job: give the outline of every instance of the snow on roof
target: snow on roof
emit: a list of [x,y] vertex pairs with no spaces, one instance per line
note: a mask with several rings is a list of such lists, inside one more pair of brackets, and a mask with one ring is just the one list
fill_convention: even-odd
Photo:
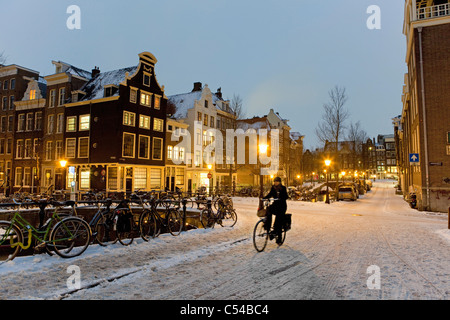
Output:
[[41,95],[44,97],[42,98],[46,98],[47,88],[47,81],[41,76],[40,75],[37,81],[40,92],[41,90]]
[[237,122],[237,128],[246,131],[250,129],[254,129],[257,130],[262,129],[266,129],[270,131],[271,128],[267,118],[262,118],[262,119],[258,121],[254,121],[250,122],[244,120],[238,121]]
[[[125,78],[127,72],[131,75],[137,70],[137,66],[129,67],[112,71],[105,72],[99,74],[84,85],[80,90],[86,92],[86,95],[79,101],[83,101],[99,99],[104,97],[104,87],[108,85],[113,85],[118,86]],[[113,96],[120,95],[117,90]]]
[[297,132],[290,132],[290,138],[295,141],[296,141],[300,138],[302,137],[301,133]]
[[[176,111],[172,118],[178,119],[182,119],[187,118],[188,110],[194,108],[195,102],[201,100],[203,91],[193,91],[193,92],[181,94],[173,95],[168,97],[169,101],[175,105]],[[215,106],[219,109],[216,104],[218,100],[221,100],[216,94],[212,93],[212,99]]]
[[68,63],[62,61],[58,61],[58,63],[62,64],[68,68],[64,71],[64,72],[77,76],[79,76],[87,79],[91,79],[92,75],[92,73],[90,72],[74,66]]

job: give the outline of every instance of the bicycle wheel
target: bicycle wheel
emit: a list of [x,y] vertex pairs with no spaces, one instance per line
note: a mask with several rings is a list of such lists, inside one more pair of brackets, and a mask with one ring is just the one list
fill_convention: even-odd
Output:
[[81,255],[86,250],[90,243],[91,239],[91,228],[87,222],[77,217],[69,217],[57,223],[51,232],[49,245],[61,258],[72,258]]
[[207,209],[203,209],[200,214],[200,222],[203,228],[205,229],[209,228],[213,228],[215,223],[214,214]]
[[132,244],[136,235],[138,227],[137,227],[133,217],[129,217],[129,222],[125,222],[125,223],[126,224],[121,226],[117,225],[116,230],[116,235],[119,242],[124,246],[128,246]]
[[175,209],[169,209],[167,213],[166,221],[167,221],[169,231],[173,236],[177,236],[181,233],[183,226],[183,220],[179,210]]
[[140,216],[139,221],[139,227],[140,235],[143,240],[147,242],[151,239],[156,237],[157,233],[157,220],[155,216],[152,212],[148,210],[144,210]]
[[114,215],[111,211],[107,213],[101,215],[101,216],[95,225],[93,231],[95,235],[95,239],[100,246],[106,246],[108,242],[117,243],[116,233],[113,231],[114,219],[113,220]]
[[5,221],[0,221],[0,265],[6,262],[13,260],[21,250],[19,243],[22,244],[23,242],[23,236],[21,230],[17,226],[13,225],[9,222]]
[[268,241],[269,235],[268,231],[264,228],[265,221],[266,220],[262,219],[256,225],[254,229],[253,236],[253,242],[255,249],[259,252],[265,251],[264,250]]
[[234,227],[237,222],[237,214],[235,210],[233,209],[226,209],[226,211],[221,218],[221,223],[222,227],[230,227],[228,228]]

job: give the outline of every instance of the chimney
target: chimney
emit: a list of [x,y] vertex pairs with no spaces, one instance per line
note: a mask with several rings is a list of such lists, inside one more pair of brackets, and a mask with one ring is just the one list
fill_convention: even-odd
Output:
[[215,94],[218,98],[222,100],[222,95],[221,88],[218,88],[216,94]]
[[200,82],[196,82],[194,83],[194,87],[192,91],[192,92],[201,91],[202,91],[202,83]]
[[94,69],[92,69],[92,78],[95,78],[99,73],[100,75],[100,70],[96,65]]

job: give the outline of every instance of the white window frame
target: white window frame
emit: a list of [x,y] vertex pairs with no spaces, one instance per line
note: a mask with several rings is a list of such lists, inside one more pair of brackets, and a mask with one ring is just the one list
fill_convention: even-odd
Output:
[[[89,131],[90,129],[90,114],[83,114],[85,115],[80,115],[79,118],[79,131]],[[88,127],[87,129],[83,129],[82,126],[82,121],[84,118],[88,118],[89,119],[88,123]]]
[[[65,149],[65,155],[67,159],[72,159],[76,158],[77,148],[77,139],[75,138],[66,138]],[[69,155],[68,153],[69,141],[74,141],[73,152],[73,156]]]
[[[66,132],[77,132],[77,116],[68,116],[66,122]],[[69,130],[69,126],[70,120],[74,120],[74,130]]]

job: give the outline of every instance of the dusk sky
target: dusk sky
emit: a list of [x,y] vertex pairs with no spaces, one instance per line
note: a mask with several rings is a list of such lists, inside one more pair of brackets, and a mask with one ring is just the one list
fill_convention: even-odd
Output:
[[[102,72],[137,65],[139,52],[148,51],[157,57],[156,75],[160,84],[165,86],[167,96],[191,91],[195,81],[207,84],[213,92],[221,86],[225,98],[231,99],[234,93],[243,97],[247,117],[264,115],[272,108],[290,121],[292,129],[305,135],[305,149],[320,145],[313,131],[320,120],[324,103],[328,101],[328,91],[336,85],[346,87],[349,98],[347,106],[351,114],[351,121],[360,121],[370,136],[393,133],[391,118],[401,113],[401,97],[405,65],[405,38],[402,33],[404,0],[374,0],[306,1],[302,0],[262,1],[239,0],[91,1],[20,0],[16,1],[1,1],[0,38],[0,49],[7,57],[7,64],[16,64],[36,70],[43,76],[54,73],[53,60],[61,60],[90,71],[94,66],[99,66]],[[365,24],[369,16],[366,11],[371,4],[381,7],[381,30],[369,30]],[[70,15],[65,12],[70,5],[78,5],[81,9],[81,30],[69,30],[65,24]]]

